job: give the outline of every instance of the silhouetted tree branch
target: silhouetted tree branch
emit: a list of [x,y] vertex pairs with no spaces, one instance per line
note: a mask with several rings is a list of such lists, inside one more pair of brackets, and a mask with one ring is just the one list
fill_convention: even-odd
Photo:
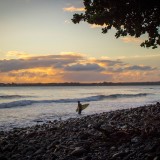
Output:
[[143,47],[152,47],[153,49],[157,48],[160,43],[160,0],[84,0],[85,10],[85,12],[80,14],[74,14],[72,19],[73,23],[78,23],[81,21],[85,21],[89,23],[90,24],[105,25],[106,26],[102,28],[102,33],[107,33],[112,27],[116,29],[117,33],[116,31],[115,37],[118,38],[122,36],[126,36],[129,35],[137,38],[146,33],[148,34],[148,39],[144,41],[141,45]]

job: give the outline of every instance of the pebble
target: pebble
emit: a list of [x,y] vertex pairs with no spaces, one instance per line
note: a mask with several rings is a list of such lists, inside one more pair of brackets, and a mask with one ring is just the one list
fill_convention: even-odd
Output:
[[71,153],[70,155],[75,156],[80,156],[87,152],[86,149],[85,149],[81,147],[76,147]]
[[160,149],[159,145],[160,141],[160,103],[152,104],[152,105],[129,109],[113,111],[106,113],[91,115],[85,117],[81,117],[74,119],[73,118],[65,121],[50,121],[44,124],[25,128],[15,128],[14,130],[6,132],[7,131],[0,131],[0,160],[18,159],[31,160],[101,160],[132,160],[136,159],[141,160],[160,160]]

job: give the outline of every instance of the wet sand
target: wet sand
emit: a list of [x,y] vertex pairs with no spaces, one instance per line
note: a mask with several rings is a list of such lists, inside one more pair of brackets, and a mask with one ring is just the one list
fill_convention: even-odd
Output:
[[158,103],[153,105],[138,107],[139,108],[120,110],[92,115],[84,117],[73,119],[69,119],[65,121],[57,121],[49,122],[45,124],[24,128],[16,128],[13,130],[8,132],[0,131],[0,159],[3,160],[55,160],[53,159],[62,160],[160,160],[160,104]]

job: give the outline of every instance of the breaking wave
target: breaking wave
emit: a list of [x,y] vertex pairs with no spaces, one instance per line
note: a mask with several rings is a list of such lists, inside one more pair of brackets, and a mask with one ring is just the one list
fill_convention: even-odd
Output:
[[8,99],[13,98],[11,99],[17,98],[21,98],[23,96],[17,95],[0,95],[0,99]]
[[9,99],[22,98],[30,97],[32,96],[28,96],[14,95],[0,95],[0,99]]
[[11,108],[25,106],[31,105],[37,103],[74,103],[78,101],[85,102],[97,101],[101,101],[107,99],[111,99],[126,98],[130,98],[141,97],[149,95],[150,94],[144,93],[140,93],[138,94],[120,94],[104,95],[99,95],[93,96],[82,98],[76,99],[78,98],[72,99],[66,99],[50,100],[22,100],[16,101],[5,103],[1,103],[0,105],[0,109],[5,108]]

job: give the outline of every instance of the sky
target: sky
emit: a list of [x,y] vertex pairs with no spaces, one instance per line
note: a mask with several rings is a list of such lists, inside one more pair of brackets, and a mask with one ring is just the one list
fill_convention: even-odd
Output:
[[137,39],[133,37],[125,37],[117,39],[115,37],[115,30],[113,29],[106,34],[102,34],[102,26],[95,25],[91,25],[85,22],[82,22],[78,24],[73,24],[71,20],[74,13],[80,13],[84,12],[83,0],[4,0],[0,0],[0,71],[0,83],[52,83],[75,82],[87,83],[92,82],[133,82],[160,81],[160,46],[156,49],[149,49],[140,47],[141,42],[147,38],[147,34]]

